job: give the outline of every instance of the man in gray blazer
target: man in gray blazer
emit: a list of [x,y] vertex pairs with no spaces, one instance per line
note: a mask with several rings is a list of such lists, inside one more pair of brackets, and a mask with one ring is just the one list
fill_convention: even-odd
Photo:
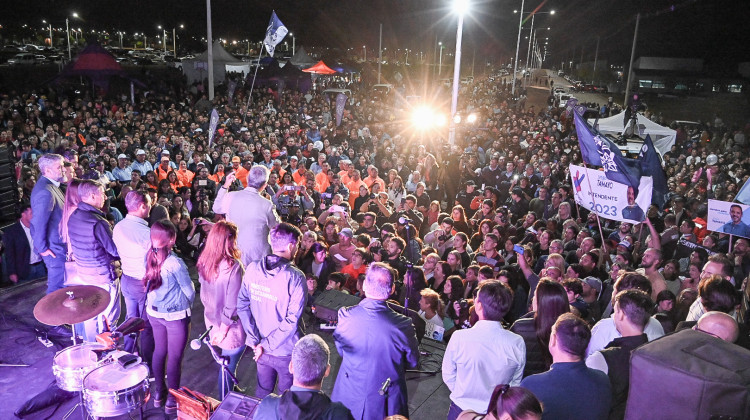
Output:
[[241,260],[246,268],[250,262],[260,260],[271,252],[269,241],[269,231],[280,223],[272,202],[259,194],[267,184],[269,176],[269,170],[261,165],[255,165],[250,170],[247,176],[247,187],[241,191],[227,192],[236,177],[235,173],[227,174],[224,185],[219,189],[212,210],[217,214],[224,214],[227,220],[235,223],[238,227],[238,246],[241,252]]
[[63,168],[63,156],[56,154],[45,154],[38,159],[38,164],[42,175],[34,187],[31,194],[32,219],[30,228],[35,250],[42,257],[47,269],[47,290],[48,294],[64,287],[64,263],[66,259],[66,247],[60,236],[59,227],[62,216],[65,199],[64,195],[60,189],[60,183],[64,181]]
[[410,318],[394,311],[385,303],[394,290],[395,270],[382,263],[372,263],[368,268],[363,286],[366,297],[358,305],[338,309],[338,325],[333,335],[338,352],[343,357],[331,397],[333,401],[343,403],[357,420],[378,420],[397,414],[408,416],[408,400],[405,373],[406,369],[416,367],[418,359],[418,342],[414,326]]

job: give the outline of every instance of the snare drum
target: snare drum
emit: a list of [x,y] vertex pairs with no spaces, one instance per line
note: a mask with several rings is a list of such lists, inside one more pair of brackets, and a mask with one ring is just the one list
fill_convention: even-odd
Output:
[[149,384],[148,380],[149,372],[147,365],[142,363],[126,368],[115,362],[111,364],[99,367],[89,372],[83,380],[83,398],[85,407],[92,416],[99,417],[111,417],[126,414],[142,406],[148,401],[149,389]]
[[101,350],[106,347],[98,343],[83,343],[66,348],[55,354],[53,362],[53,373],[59,388],[64,390],[73,392],[82,390],[82,382],[85,376],[98,365],[97,356],[92,350]]

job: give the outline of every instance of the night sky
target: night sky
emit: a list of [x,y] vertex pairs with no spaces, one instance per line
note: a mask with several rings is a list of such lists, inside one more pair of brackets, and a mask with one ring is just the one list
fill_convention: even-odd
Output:
[[[704,58],[710,69],[736,71],[737,62],[750,61],[750,26],[745,22],[750,13],[750,0],[547,0],[539,11],[556,10],[556,15],[538,14],[534,27],[550,27],[549,38],[550,67],[564,60],[584,61],[593,60],[598,36],[600,40],[599,57],[614,65],[628,61],[637,11],[642,13],[637,55]],[[384,46],[390,50],[408,48],[414,51],[434,52],[436,38],[448,45],[455,45],[456,17],[450,13],[449,1],[417,0],[212,0],[214,38],[261,40],[272,10],[276,10],[279,17],[296,37],[297,45],[361,49],[365,43],[372,52],[377,48],[379,23],[383,23]],[[41,19],[47,19],[63,29],[65,16],[75,11],[84,19],[71,24],[88,29],[144,32],[156,37],[159,24],[168,28],[185,24],[187,36],[205,37],[206,17],[204,0],[111,1],[37,0],[32,8],[22,2],[7,2],[0,17],[4,32],[21,23],[42,25]],[[473,0],[471,15],[466,17],[464,27],[464,56],[475,54],[505,60],[514,53],[519,19],[512,11],[521,7],[521,0]],[[528,0],[524,8],[527,12],[538,6],[542,0]]]

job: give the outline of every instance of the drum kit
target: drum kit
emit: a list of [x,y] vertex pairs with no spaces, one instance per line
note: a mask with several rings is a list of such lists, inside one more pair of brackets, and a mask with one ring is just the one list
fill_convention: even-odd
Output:
[[[53,362],[53,373],[59,389],[79,393],[79,402],[64,416],[66,420],[80,405],[83,420],[90,416],[95,418],[119,416],[138,410],[142,419],[142,409],[149,399],[149,367],[137,356],[121,350],[123,337],[143,329],[145,321],[139,318],[131,318],[113,331],[98,335],[96,343],[88,342],[76,344],[75,332],[73,335],[73,345],[56,353]],[[40,300],[34,307],[34,316],[38,321],[48,325],[76,324],[90,319],[102,313],[109,303],[110,297],[107,291],[96,286],[71,286],[49,294]]]

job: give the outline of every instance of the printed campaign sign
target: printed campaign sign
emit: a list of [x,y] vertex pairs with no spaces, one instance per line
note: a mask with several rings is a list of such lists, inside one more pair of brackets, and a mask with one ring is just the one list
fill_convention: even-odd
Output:
[[715,200],[708,200],[708,211],[707,230],[750,238],[750,211],[748,211],[750,206],[742,204]]
[[604,172],[593,169],[575,165],[570,165],[570,174],[574,191],[575,200],[578,205],[596,213],[601,217],[612,220],[625,221],[632,223],[639,223],[645,219],[645,213],[651,203],[652,193],[652,177],[641,177],[638,192],[627,185],[615,182],[607,178]]

